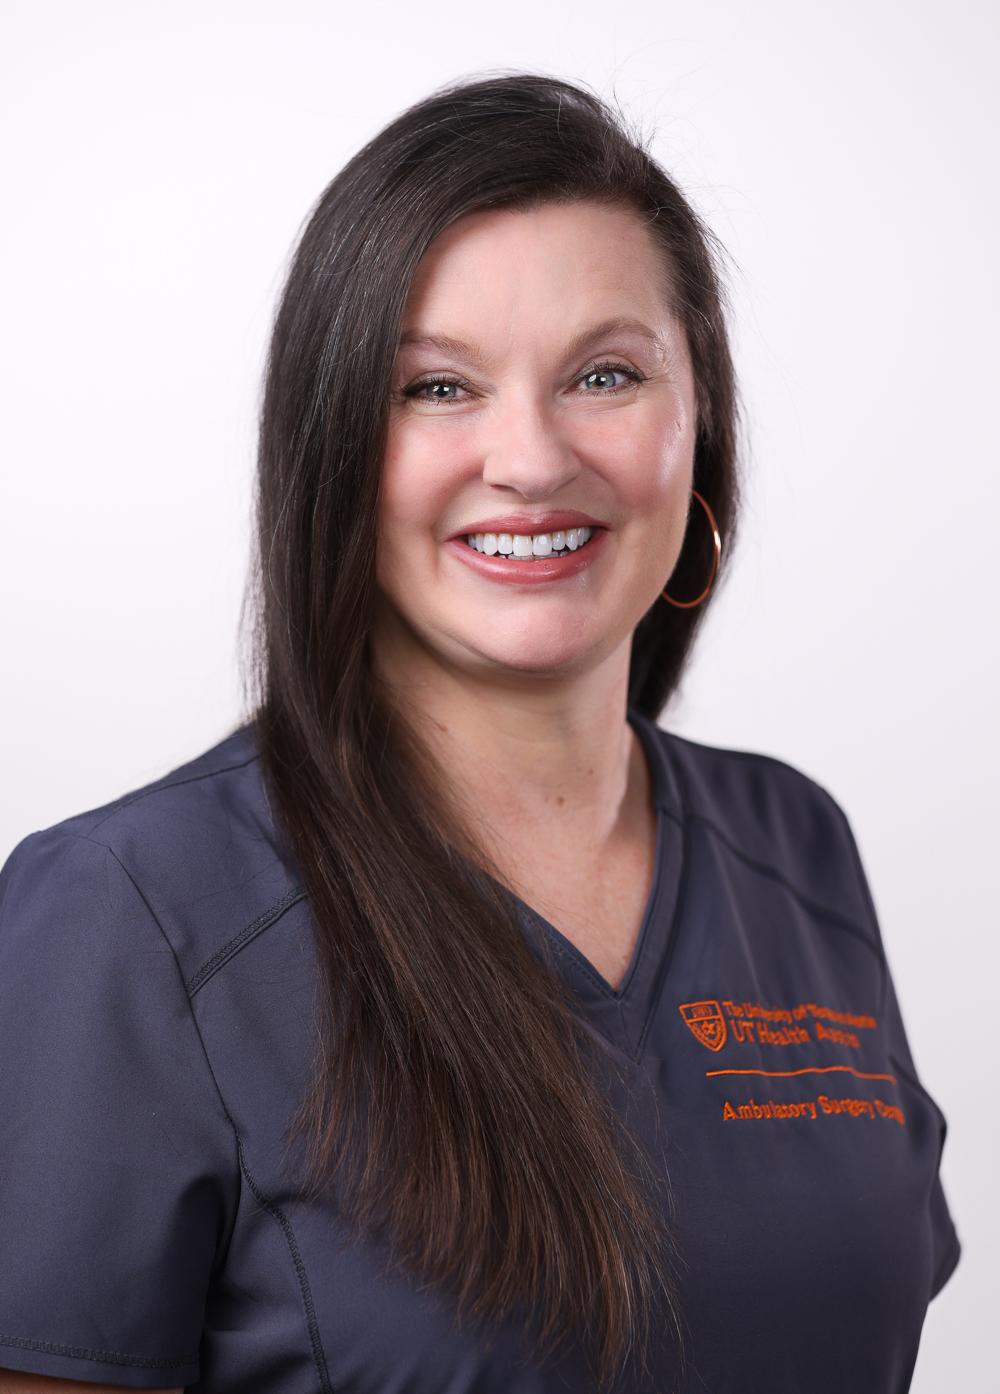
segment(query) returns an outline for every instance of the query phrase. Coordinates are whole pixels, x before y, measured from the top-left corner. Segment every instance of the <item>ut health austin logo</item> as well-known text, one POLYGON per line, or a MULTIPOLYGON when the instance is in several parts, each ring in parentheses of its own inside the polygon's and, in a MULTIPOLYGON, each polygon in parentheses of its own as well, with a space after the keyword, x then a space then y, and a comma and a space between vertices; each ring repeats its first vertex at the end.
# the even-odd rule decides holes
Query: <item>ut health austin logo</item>
POLYGON ((714 1000, 679 1005, 679 1010, 685 1022, 700 1043, 714 1051, 720 1051, 727 1039, 727 1027, 720 1004, 714 1000))

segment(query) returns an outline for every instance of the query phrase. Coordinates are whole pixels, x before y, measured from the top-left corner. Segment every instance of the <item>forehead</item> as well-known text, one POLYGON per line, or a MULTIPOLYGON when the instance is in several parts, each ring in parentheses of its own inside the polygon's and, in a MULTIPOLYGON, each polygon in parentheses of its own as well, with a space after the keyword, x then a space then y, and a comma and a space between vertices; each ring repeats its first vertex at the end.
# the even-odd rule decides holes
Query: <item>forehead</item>
POLYGON ((663 250, 638 215, 629 209, 586 202, 547 204, 525 210, 485 210, 458 220, 434 241, 420 262, 408 295, 404 332, 457 329, 456 321, 478 320, 496 332, 516 330, 522 334, 528 324, 567 330, 579 321, 638 316, 669 319, 669 279, 663 250))

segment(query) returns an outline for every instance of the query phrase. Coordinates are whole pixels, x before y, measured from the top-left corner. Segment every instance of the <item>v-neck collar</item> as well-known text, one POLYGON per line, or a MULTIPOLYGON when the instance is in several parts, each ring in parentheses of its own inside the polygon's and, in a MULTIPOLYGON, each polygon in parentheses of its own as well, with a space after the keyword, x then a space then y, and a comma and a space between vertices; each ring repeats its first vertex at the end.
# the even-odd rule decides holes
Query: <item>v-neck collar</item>
POLYGON ((538 930, 544 935, 544 951, 553 968, 620 1048, 632 1057, 640 1056, 648 1027, 662 991, 671 953, 683 871, 684 818, 681 793, 663 745, 663 736, 651 722, 631 711, 627 717, 641 743, 649 765, 657 824, 656 851, 653 879, 631 960, 617 989, 611 987, 585 955, 538 912, 520 902, 522 923, 529 939, 537 944, 538 930))

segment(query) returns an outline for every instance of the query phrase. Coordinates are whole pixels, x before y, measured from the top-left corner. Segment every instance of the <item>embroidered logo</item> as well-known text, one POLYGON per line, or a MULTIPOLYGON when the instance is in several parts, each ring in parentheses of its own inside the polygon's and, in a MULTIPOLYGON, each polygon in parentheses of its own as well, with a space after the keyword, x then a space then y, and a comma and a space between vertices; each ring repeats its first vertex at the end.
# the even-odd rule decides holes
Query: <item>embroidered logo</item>
POLYGON ((679 1009, 685 1022, 699 1042, 713 1051, 720 1051, 727 1039, 727 1027, 719 1002, 714 1000, 679 1005, 679 1009))

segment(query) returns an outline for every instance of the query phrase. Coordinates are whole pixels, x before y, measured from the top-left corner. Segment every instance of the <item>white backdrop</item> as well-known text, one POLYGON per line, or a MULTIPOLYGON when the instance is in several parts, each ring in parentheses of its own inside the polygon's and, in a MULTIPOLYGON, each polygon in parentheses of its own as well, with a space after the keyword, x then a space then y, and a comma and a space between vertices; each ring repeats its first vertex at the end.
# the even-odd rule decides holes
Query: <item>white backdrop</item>
POLYGON ((744 530, 736 563, 668 724, 701 740, 773 752, 819 778, 848 809, 867 862, 919 1069, 952 1122, 943 1173, 966 1256, 929 1316, 914 1388, 922 1394, 990 1386, 998 1286, 997 1109, 986 1074, 993 1047, 993 983, 1000 975, 994 888, 998 834, 997 582, 991 534, 999 504, 997 437, 986 409, 998 378, 996 5, 980 0, 842 0, 837 6, 754 0, 508 0, 452 6, 378 0, 6 0, 0 25, 0 100, 3 104, 2 335, 2 800, 0 858, 25 834, 155 777, 225 734, 241 714, 236 638, 247 547, 255 402, 268 321, 288 248, 309 206, 344 159, 400 108, 458 74, 519 66, 585 80, 657 131, 655 147, 733 253, 736 332, 751 444, 744 530))

